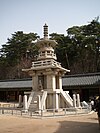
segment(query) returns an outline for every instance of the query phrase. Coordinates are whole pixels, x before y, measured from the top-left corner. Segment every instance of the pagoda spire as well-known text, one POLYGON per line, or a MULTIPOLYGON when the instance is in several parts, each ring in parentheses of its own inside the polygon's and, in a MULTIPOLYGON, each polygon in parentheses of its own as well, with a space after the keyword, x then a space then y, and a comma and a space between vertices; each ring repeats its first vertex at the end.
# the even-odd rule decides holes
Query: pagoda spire
POLYGON ((43 27, 44 27, 44 38, 45 40, 48 39, 48 27, 46 23, 45 24, 43 27))

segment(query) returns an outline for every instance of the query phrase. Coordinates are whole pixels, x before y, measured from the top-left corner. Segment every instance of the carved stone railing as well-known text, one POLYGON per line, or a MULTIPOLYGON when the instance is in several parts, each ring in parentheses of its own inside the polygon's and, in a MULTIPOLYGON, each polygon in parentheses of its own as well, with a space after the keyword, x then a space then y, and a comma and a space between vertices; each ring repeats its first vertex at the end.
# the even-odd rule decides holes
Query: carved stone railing
POLYGON ((29 109, 29 107, 31 102, 34 94, 33 90, 29 96, 28 102, 27 105, 29 109))
POLYGON ((44 91, 42 96, 41 103, 41 110, 45 109, 45 103, 47 96, 47 91, 44 91))
POLYGON ((64 99, 68 106, 71 107, 73 106, 73 101, 69 94, 67 92, 61 91, 61 95, 64 99))
POLYGON ((52 59, 50 60, 44 60, 40 61, 32 62, 32 67, 38 67, 52 65, 53 66, 57 66, 61 67, 61 64, 58 62, 52 59))
POLYGON ((57 59, 56 54, 52 53, 41 53, 38 55, 38 59, 45 58, 51 58, 56 59, 56 57, 57 59))

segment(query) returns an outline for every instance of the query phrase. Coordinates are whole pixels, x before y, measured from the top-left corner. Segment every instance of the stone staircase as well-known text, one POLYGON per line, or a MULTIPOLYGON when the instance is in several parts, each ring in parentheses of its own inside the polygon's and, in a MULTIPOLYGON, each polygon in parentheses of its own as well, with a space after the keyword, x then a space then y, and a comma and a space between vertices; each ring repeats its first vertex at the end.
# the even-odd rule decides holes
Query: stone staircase
POLYGON ((66 91, 61 91, 61 95, 66 103, 67 107, 73 107, 73 100, 70 96, 66 91))
POLYGON ((34 92, 34 94, 31 101, 28 109, 29 111, 33 111, 34 112, 39 110, 39 100, 42 98, 43 92, 39 91, 40 92, 34 92))

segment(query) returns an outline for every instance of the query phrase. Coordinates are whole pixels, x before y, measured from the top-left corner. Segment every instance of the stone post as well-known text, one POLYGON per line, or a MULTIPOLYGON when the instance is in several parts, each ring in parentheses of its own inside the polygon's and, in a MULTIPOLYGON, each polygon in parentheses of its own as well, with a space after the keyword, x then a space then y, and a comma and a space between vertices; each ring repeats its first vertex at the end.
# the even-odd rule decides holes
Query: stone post
POLYGON ((24 95, 23 106, 24 111, 27 111, 28 110, 27 101, 27 95, 24 95))
POLYGON ((37 106, 39 110, 39 112, 42 108, 40 95, 38 95, 37 98, 37 106))
POLYGON ((77 95, 77 107, 81 107, 80 102, 80 97, 78 93, 77 95))
POLYGON ((57 112, 59 108, 59 103, 58 94, 56 92, 55 96, 55 100, 56 104, 55 102, 57 112))
POLYGON ((59 77, 59 89, 62 89, 62 77, 59 77))
POLYGON ((59 108, 59 100, 58 102, 59 98, 58 100, 58 95, 59 94, 55 93, 53 95, 53 110, 54 108, 57 112, 59 108))
POLYGON ((77 95, 73 94, 73 105, 76 109, 76 96, 77 95))
POLYGON ((19 107, 22 107, 22 97, 23 96, 19 95, 19 107))

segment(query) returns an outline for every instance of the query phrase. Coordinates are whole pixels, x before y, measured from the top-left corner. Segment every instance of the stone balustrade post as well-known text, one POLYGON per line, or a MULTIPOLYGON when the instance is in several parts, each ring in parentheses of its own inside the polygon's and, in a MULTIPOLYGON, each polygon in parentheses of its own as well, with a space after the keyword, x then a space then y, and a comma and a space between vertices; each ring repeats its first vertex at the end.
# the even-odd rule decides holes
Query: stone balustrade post
POLYGON ((23 106, 22 105, 22 97, 23 96, 19 95, 19 107, 23 106))
POLYGON ((76 109, 76 96, 77 95, 73 94, 73 105, 76 109))
POLYGON ((77 95, 77 107, 81 107, 80 102, 80 97, 78 93, 77 95))
POLYGON ((27 102, 28 104, 27 99, 27 95, 24 95, 23 106, 24 111, 27 111, 28 109, 28 105, 27 102))

